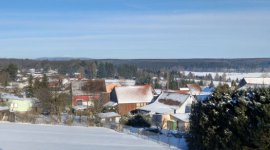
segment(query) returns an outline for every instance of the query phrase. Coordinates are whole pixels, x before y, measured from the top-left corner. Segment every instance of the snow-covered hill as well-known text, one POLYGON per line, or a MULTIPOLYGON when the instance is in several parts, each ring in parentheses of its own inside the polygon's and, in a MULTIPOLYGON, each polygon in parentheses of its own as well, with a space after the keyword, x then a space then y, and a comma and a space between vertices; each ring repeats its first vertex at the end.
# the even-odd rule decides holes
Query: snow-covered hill
POLYGON ((121 133, 108 129, 104 128, 90 127, 92 128, 82 127, 56 126, 50 125, 37 125, 27 124, 5 123, 0 123, 0 150, 128 150, 150 150, 148 149, 163 150, 168 149, 168 147, 163 146, 151 141, 142 139, 134 136, 121 133))

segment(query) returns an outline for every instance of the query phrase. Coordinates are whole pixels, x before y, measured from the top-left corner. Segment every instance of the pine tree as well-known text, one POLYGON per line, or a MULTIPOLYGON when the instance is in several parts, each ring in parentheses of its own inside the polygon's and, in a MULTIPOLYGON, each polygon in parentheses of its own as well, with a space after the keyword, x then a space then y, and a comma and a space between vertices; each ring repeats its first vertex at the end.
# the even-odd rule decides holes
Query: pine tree
POLYGON ((225 84, 217 88, 210 100, 193 104, 190 119, 190 132, 191 136, 188 138, 188 142, 191 149, 240 149, 269 149, 270 147, 270 88, 255 89, 251 89, 247 91, 237 91, 232 93, 225 84))
POLYGON ((42 80, 41 83, 41 87, 46 88, 48 88, 48 84, 49 84, 48 78, 46 74, 43 74, 42 80))
POLYGON ((105 78, 107 76, 105 68, 105 64, 103 63, 99 63, 98 68, 97 77, 101 78, 105 78))
POLYGON ((28 97, 33 97, 34 95, 33 81, 33 77, 31 74, 28 79, 28 85, 26 93, 27 98, 28 97))

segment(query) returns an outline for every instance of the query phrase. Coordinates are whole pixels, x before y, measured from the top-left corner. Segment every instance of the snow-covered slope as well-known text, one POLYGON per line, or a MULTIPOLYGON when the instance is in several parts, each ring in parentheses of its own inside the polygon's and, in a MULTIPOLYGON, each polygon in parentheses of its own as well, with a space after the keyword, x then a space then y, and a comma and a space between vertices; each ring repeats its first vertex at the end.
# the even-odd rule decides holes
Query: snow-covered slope
POLYGON ((168 149, 168 147, 163 146, 151 141, 138 138, 134 136, 121 133, 108 129, 104 128, 99 128, 93 127, 89 128, 85 127, 54 126, 50 125, 38 125, 26 124, 4 123, 0 123, 0 150, 139 150, 150 150, 148 149, 163 150, 168 149))

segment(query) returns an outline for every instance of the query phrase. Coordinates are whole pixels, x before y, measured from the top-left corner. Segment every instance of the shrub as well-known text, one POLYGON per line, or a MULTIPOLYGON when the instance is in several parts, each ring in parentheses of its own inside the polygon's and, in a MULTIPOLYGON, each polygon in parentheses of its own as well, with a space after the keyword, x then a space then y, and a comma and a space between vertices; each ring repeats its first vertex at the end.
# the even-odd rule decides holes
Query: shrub
POLYGON ((134 127, 149 127, 152 125, 148 122, 150 121, 144 116, 140 115, 135 115, 135 116, 131 118, 127 121, 126 125, 134 127))

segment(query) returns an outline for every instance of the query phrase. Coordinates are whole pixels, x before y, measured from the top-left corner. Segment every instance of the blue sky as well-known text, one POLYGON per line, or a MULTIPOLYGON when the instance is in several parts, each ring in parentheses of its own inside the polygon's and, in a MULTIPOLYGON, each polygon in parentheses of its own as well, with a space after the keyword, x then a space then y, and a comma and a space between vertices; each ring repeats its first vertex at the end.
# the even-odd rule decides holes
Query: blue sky
POLYGON ((116 58, 225 58, 237 58, 270 57, 270 0, 0 0, 0 57, 19 58, 62 57, 116 58))

